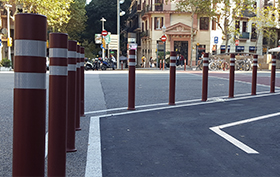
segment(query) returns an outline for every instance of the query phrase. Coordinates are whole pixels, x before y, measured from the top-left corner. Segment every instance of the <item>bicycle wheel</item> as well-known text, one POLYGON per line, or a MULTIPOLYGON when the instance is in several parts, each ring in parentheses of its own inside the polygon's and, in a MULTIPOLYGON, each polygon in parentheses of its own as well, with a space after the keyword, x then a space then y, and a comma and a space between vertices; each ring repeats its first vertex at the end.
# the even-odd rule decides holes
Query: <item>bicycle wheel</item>
POLYGON ((229 70, 229 64, 227 62, 223 62, 223 68, 224 72, 225 70, 229 70))
POLYGON ((213 71, 217 69, 217 67, 215 63, 214 62, 210 62, 212 63, 209 63, 208 68, 209 66, 209 70, 213 71))
POLYGON ((252 68, 251 67, 249 63, 245 63, 244 69, 245 67, 245 69, 243 70, 248 71, 252 68))

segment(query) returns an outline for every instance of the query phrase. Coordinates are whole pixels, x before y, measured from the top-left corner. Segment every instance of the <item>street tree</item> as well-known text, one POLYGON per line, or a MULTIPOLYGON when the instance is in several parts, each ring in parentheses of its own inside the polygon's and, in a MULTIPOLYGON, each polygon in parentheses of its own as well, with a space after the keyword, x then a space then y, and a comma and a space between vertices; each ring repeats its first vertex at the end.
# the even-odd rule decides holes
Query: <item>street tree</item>
POLYGON ((73 0, 51 0, 53 1, 45 0, 0 0, 3 2, 8 3, 14 6, 20 7, 21 8, 21 12, 26 13, 36 13, 44 15, 47 17, 48 25, 50 27, 55 31, 61 31, 63 24, 67 23, 70 19, 70 13, 69 9, 72 2, 73 4, 73 0))
POLYGON ((69 20, 69 21, 62 26, 64 32, 65 31, 68 35, 69 39, 78 41, 81 43, 83 42, 82 37, 82 33, 85 31, 87 18, 85 9, 86 1, 84 0, 75 0, 73 1, 75 2, 71 3, 69 11, 70 11, 69 20))
POLYGON ((276 34, 276 29, 279 24, 278 17, 279 19, 279 12, 278 8, 271 6, 265 6, 267 7, 257 8, 255 10, 255 16, 250 18, 251 23, 252 22, 254 30, 254 33, 253 33, 256 37, 256 42, 255 46, 257 46, 257 42, 262 35, 264 39, 268 41, 275 42, 276 34))

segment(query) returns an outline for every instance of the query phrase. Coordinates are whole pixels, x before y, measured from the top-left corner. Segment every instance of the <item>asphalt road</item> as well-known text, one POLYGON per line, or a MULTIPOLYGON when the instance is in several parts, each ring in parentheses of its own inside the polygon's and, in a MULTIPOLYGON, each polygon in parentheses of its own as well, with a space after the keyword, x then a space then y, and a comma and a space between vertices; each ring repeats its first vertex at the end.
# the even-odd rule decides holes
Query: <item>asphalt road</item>
MULTIPOLYGON (((127 104, 127 88, 128 78, 127 71, 87 71, 85 75, 85 110, 86 116, 81 118, 81 131, 76 132, 76 144, 77 152, 67 154, 67 163, 66 168, 67 176, 93 176, 103 174, 103 176, 244 176, 280 176, 279 159, 279 115, 239 125, 218 129, 229 135, 258 152, 258 154, 249 154, 209 128, 225 124, 280 112, 277 104, 279 99, 280 73, 277 73, 276 94, 269 94, 269 72, 258 72, 257 97, 250 96, 251 88, 251 72, 236 72, 235 99, 227 99, 228 91, 228 74, 216 72, 211 72, 209 76, 208 102, 201 102, 201 87, 202 83, 201 72, 187 71, 189 72, 178 71, 176 77, 176 106, 168 106, 169 71, 138 71, 136 75, 136 111, 130 112, 126 110, 127 104), (90 139, 100 137, 99 144, 92 144, 90 139), (99 134, 91 133, 94 127, 100 128, 99 134), (91 150, 96 147, 99 152, 91 150)), ((11 176, 12 162, 13 72, 0 72, 1 91, 0 96, 0 116, 1 126, 0 131, 1 135, 0 144, 0 176, 11 176)))

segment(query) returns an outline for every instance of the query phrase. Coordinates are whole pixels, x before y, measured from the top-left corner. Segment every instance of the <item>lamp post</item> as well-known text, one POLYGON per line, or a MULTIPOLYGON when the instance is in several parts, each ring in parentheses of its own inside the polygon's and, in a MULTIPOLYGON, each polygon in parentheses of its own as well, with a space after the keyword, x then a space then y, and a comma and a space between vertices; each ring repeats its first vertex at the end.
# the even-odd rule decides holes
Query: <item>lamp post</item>
MULTIPOLYGON (((103 16, 101 20, 100 20, 102 23, 102 31, 104 31, 104 23, 106 20, 103 16)), ((104 59, 105 55, 104 57, 105 53, 105 49, 104 51, 105 46, 103 46, 102 51, 102 57, 103 61, 104 59)), ((103 43, 104 38, 103 34, 102 37, 103 40, 102 41, 103 43)))
POLYGON ((125 0, 117 0, 117 34, 118 38, 117 47, 117 69, 121 68, 120 67, 119 64, 120 66, 119 60, 120 62, 119 58, 120 50, 120 16, 123 16, 125 13, 123 10, 120 15, 120 4, 123 4, 125 0))
MULTIPOLYGON (((8 40, 10 43, 10 13, 9 8, 10 8, 13 6, 9 4, 6 4, 4 5, 7 11, 7 21, 8 35, 8 40)), ((8 46, 8 58, 11 62, 11 46, 8 46)))

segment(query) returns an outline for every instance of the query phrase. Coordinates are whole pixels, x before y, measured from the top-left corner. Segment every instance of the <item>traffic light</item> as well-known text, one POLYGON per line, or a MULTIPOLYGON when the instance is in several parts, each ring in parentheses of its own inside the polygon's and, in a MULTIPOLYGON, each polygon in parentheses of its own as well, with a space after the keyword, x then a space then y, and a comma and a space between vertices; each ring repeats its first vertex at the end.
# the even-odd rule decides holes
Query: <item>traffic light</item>
POLYGON ((8 38, 7 42, 7 46, 10 47, 12 46, 12 38, 10 38, 12 37, 8 38))

